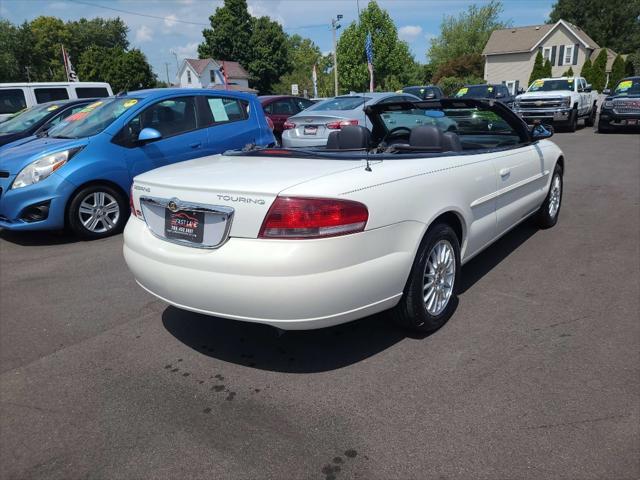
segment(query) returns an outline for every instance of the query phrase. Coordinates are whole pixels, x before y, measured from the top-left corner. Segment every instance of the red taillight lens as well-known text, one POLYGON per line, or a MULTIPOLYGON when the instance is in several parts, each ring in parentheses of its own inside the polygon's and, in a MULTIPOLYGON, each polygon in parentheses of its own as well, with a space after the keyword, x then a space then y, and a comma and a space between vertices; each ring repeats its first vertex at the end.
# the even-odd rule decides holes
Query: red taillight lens
POLYGON ((284 122, 283 127, 284 130, 293 129, 296 127, 296 124, 287 120, 287 121, 284 122))
POLYGON ((269 128, 272 130, 274 129, 274 124, 270 117, 266 117, 267 123, 269 128))
POLYGON ((259 234, 259 238, 276 238, 299 239, 330 237, 349 234, 363 231, 368 219, 368 211, 366 206, 358 202, 348 200, 290 197, 277 197, 266 216, 259 234))
POLYGON ((346 120, 331 122, 326 124, 326 128, 331 129, 340 129, 345 126, 352 125, 358 125, 358 120, 353 119, 355 120, 346 120))
POLYGON ((136 210, 134 206, 133 193, 133 184, 130 191, 129 205, 130 205, 131 216, 132 215, 142 219, 143 217, 142 212, 138 210, 136 210))

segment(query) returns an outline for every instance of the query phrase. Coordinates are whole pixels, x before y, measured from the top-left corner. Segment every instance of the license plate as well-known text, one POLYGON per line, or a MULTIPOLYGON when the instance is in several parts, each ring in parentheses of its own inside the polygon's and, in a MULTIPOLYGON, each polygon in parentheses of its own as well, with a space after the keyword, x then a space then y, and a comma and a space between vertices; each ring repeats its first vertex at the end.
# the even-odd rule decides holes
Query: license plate
POLYGON ((193 243, 202 243, 204 231, 204 212, 182 211, 174 212, 165 208, 165 234, 166 238, 181 240, 193 243))
POLYGON ((634 119, 629 119, 628 121, 627 119, 627 124, 630 125, 636 125, 638 124, 638 120, 634 119))
POLYGON ((317 127, 313 126, 305 126, 304 129, 304 135, 316 135, 318 130, 317 127))

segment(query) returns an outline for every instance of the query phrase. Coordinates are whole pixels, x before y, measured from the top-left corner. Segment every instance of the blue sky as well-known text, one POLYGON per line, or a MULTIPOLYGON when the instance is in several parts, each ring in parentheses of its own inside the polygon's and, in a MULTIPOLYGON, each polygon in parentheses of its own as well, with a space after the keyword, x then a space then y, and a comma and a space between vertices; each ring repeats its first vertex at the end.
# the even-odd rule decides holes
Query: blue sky
MULTIPOLYGON (((176 69, 176 62, 171 50, 175 51, 179 58, 197 58, 196 47, 202 40, 202 30, 216 7, 222 4, 222 0, 0 0, 0 16, 18 24, 41 15, 55 16, 65 20, 100 17, 107 18, 121 17, 129 27, 129 39, 132 47, 141 48, 161 80, 166 80, 165 61, 169 63, 169 75, 173 81, 176 69), (124 10, 131 13, 116 12, 110 9, 124 10), (162 18, 151 18, 136 14, 149 15, 162 18)), ((345 15, 341 23, 346 26, 357 18, 357 0, 248 0, 249 10, 255 16, 267 15, 282 24, 286 32, 292 34, 296 33, 313 40, 325 54, 331 50, 331 32, 328 26, 333 16, 340 14, 345 15)), ((425 63, 430 38, 438 34, 441 21, 445 15, 454 15, 465 10, 472 2, 481 5, 489 0, 466 1, 462 0, 378 0, 379 5, 388 11, 395 22, 401 38, 408 42, 416 59, 425 63)), ((553 5, 554 0, 504 0, 503 20, 509 20, 516 26, 544 23, 553 5)), ((359 0, 360 8, 366 6, 368 0, 359 0)))

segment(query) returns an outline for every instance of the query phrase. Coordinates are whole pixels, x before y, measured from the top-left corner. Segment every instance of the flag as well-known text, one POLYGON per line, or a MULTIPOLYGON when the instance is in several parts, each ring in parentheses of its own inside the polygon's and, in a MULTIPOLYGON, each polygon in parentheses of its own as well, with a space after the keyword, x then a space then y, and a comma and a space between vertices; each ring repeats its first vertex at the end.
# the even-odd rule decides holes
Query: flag
POLYGON ((79 80, 77 75, 71 63, 70 58, 63 45, 61 45, 62 49, 63 61, 64 66, 67 77, 67 81, 72 82, 78 82, 79 80))
POLYGON ((313 65, 312 76, 313 86, 314 98, 316 98, 318 97, 317 88, 317 75, 316 64, 313 65))
POLYGON ((367 35, 365 43, 365 51, 367 59, 369 73, 370 75, 370 83, 369 88, 370 92, 374 92, 374 83, 373 60, 373 49, 372 38, 370 32, 367 35))
POLYGON ((218 77, 222 83, 224 86, 225 84, 225 90, 229 89, 228 88, 228 80, 225 67, 225 63, 226 62, 222 61, 222 64, 217 72, 218 77))

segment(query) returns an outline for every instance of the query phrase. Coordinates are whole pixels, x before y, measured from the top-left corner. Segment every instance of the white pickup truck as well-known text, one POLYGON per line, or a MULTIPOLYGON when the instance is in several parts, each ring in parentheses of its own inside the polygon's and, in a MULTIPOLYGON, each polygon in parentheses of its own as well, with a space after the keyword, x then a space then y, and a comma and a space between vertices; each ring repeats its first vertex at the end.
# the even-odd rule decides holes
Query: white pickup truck
POLYGON ((583 118, 586 126, 593 126, 596 118, 598 93, 592 89, 583 77, 562 77, 558 78, 546 78, 535 80, 526 92, 516 97, 514 104, 514 111, 528 123, 532 124, 537 120, 543 123, 566 127, 571 131, 576 130, 579 119, 583 118))

